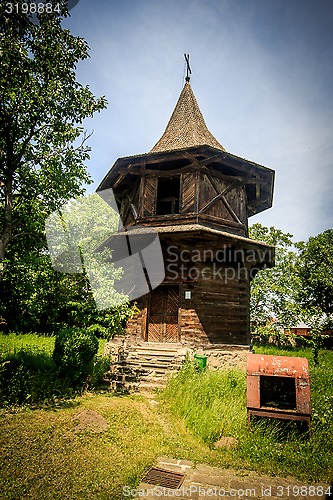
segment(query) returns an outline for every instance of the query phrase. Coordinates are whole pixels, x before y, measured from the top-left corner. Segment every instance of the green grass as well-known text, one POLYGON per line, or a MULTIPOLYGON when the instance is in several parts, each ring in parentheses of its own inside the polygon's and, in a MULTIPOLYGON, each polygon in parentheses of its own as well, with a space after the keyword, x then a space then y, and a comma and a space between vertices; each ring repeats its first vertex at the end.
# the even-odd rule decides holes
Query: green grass
POLYGON ((0 490, 2 499, 26 498, 39 499, 87 499, 110 500, 121 499, 123 486, 135 487, 148 469, 154 464, 158 456, 168 456, 193 460, 208 463, 214 459, 214 452, 188 432, 178 419, 166 418, 162 410, 152 408, 145 399, 139 396, 124 396, 118 397, 107 394, 88 394, 49 408, 32 410, 27 408, 14 411, 0 410, 0 490), (97 434, 87 431, 78 434, 74 432, 77 424, 74 416, 83 409, 92 409, 104 417, 110 426, 104 433, 97 434))
MULTIPOLYGON (((29 334, 22 334, 11 333, 7 334, 0 334, 0 349, 6 349, 17 350, 29 347, 38 348, 47 354, 51 356, 54 348, 55 336, 46 336, 38 335, 33 333, 29 334)), ((107 340, 103 339, 99 339, 99 345, 98 356, 103 355, 104 350, 104 346, 107 340)))
MULTIPOLYGON (((59 377, 52 356, 54 347, 55 337, 39 336, 35 334, 19 335, 13 333, 6 335, 0 335, 0 407, 9 406, 13 404, 19 405, 28 403, 53 402, 62 397, 72 397, 80 388, 73 389, 69 381, 59 377)), ((93 374, 89 379, 87 387, 95 387, 100 385, 107 363, 107 359, 101 357, 104 348, 105 340, 100 340, 99 345, 99 351, 94 366, 93 374)))
POLYGON ((51 357, 54 348, 55 336, 40 336, 36 334, 22 334, 10 333, 8 334, 0 334, 0 348, 2 351, 7 350, 11 351, 18 350, 26 348, 35 348, 39 349, 51 357))
POLYGON ((133 486, 153 460, 152 449, 156 449, 161 438, 161 431, 155 423, 141 415, 139 404, 129 399, 120 399, 108 397, 92 396, 88 398, 79 398, 67 406, 51 410, 21 411, 15 414, 1 413, 2 431, 0 440, 1 452, 1 473, 0 482, 1 498, 41 498, 45 499, 82 498, 97 498, 104 499, 121 498, 121 485, 126 484, 133 486), (85 433, 75 434, 75 414, 83 408, 92 408, 106 418, 110 428, 105 432, 100 434, 85 433), (136 447, 131 446, 135 439, 136 447))
MULTIPOLYGON (((311 482, 322 480, 330 481, 333 474, 333 351, 320 351, 320 365, 314 366, 310 351, 298 350, 294 355, 305 356, 310 360, 311 390, 313 409, 312 429, 314 435, 310 440, 296 422, 279 421, 268 419, 254 419, 249 432, 247 421, 246 400, 246 371, 236 370, 227 370, 198 372, 190 362, 178 376, 170 380, 163 397, 166 408, 183 420, 188 428, 201 440, 211 446, 221 436, 230 436, 238 439, 238 449, 221 450, 218 463, 224 467, 245 468, 262 472, 272 475, 286 475, 290 474, 299 479, 311 482)), ((270 354, 293 355, 294 353, 264 347, 255 351, 270 354)))

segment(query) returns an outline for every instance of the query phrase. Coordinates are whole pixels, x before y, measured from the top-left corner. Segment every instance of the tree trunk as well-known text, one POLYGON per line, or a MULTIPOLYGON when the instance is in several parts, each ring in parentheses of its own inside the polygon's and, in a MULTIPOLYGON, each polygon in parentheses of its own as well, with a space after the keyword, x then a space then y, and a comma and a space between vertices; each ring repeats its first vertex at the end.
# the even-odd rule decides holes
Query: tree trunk
POLYGON ((4 196, 5 200, 4 209, 4 221, 1 235, 0 240, 0 281, 2 280, 4 275, 5 271, 7 265, 5 260, 6 254, 6 249, 8 244, 13 236, 13 179, 12 175, 9 175, 4 184, 4 196))

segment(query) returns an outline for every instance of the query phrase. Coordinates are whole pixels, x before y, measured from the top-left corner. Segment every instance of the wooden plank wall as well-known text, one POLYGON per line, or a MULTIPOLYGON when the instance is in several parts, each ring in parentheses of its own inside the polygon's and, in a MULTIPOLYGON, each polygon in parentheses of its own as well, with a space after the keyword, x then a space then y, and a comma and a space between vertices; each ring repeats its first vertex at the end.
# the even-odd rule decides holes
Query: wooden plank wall
POLYGON ((186 285, 184 283, 181 304, 181 339, 185 341, 209 343, 221 343, 230 344, 247 345, 248 341, 249 316, 249 283, 245 280, 230 279, 225 283, 221 280, 201 280, 193 283, 192 296, 190 300, 184 300, 184 293, 186 289, 186 285))
MULTIPOLYGON (((203 216, 211 216, 221 220, 221 223, 228 221, 235 223, 240 222, 247 225, 246 193, 244 185, 234 185, 217 177, 211 175, 208 177, 205 173, 193 172, 195 171, 182 174, 181 179, 181 208, 180 213, 184 215, 187 214, 202 213, 203 216), (209 206, 205 209, 206 205, 213 201, 220 192, 225 192, 224 198, 231 209, 231 212, 222 197, 218 198, 209 206)), ((156 215, 156 205, 158 176, 145 176, 142 180, 142 185, 140 189, 140 203, 139 216, 142 218, 152 217, 156 215)), ((134 204, 139 205, 136 199, 134 204)))
POLYGON ((156 211, 157 186, 157 176, 150 176, 143 178, 143 185, 141 193, 141 208, 140 213, 141 217, 147 217, 155 215, 156 211))
POLYGON ((181 211, 184 215, 184 213, 190 213, 195 211, 195 197, 196 185, 195 180, 196 172, 189 172, 191 173, 186 173, 182 175, 182 196, 181 211))

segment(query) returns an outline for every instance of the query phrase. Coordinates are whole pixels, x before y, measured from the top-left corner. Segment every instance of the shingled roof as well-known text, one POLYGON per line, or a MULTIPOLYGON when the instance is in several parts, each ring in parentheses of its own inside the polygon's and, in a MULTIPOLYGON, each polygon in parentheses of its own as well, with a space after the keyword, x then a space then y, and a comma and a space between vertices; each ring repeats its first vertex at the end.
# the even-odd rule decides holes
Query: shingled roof
POLYGON ((208 129, 193 92, 190 83, 186 81, 170 119, 162 136, 150 152, 161 152, 182 149, 192 147, 207 145, 221 150, 226 151, 224 147, 218 142, 208 129))

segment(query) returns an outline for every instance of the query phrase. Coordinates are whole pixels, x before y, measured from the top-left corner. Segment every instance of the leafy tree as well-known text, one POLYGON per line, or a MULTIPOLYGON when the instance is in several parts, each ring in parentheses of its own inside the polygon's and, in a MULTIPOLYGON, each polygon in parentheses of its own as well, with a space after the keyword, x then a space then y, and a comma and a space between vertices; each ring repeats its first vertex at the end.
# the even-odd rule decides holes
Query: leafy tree
MULTIPOLYGON (((104 97, 96 98, 89 89, 77 81, 75 72, 78 62, 88 57, 88 45, 82 38, 73 36, 61 26, 61 20, 68 15, 65 0, 60 0, 62 15, 39 14, 37 23, 23 13, 6 14, 6 1, 0 5, 0 50, 1 54, 0 77, 0 277, 1 280, 15 253, 31 250, 37 255, 45 245, 43 227, 46 216, 72 197, 82 194, 83 184, 90 182, 85 163, 89 156, 89 148, 85 145, 87 137, 81 125, 84 119, 103 109, 107 105, 104 97)), ((18 4, 25 3, 19 0, 18 4)))
POLYGON ((297 245, 300 250, 298 273, 301 282, 301 286, 299 292, 299 297, 304 307, 308 308, 315 307, 324 315, 328 318, 333 314, 333 229, 329 229, 314 237, 310 237, 306 243, 302 242, 297 245))
MULTIPOLYGON (((67 201, 84 193, 84 183, 90 183, 85 164, 89 156, 89 149, 86 143, 88 137, 82 126, 83 120, 106 107, 105 97, 96 98, 87 86, 82 86, 76 79, 76 65, 90 55, 88 45, 82 38, 73 36, 61 26, 62 19, 68 15, 65 0, 57 1, 61 9, 61 15, 41 14, 33 19, 22 13, 6 14, 7 6, 5 2, 0 5, 0 256, 0 273, 1 309, 9 328, 24 331, 55 332, 63 326, 85 326, 101 336, 110 336, 111 332, 119 331, 132 311, 127 304, 104 311, 97 311, 86 274, 60 274, 53 269, 47 250, 45 234, 45 219, 67 201)), ((18 0, 18 5, 23 5, 24 1, 18 0)))
POLYGON ((137 309, 130 307, 126 297, 114 293, 113 281, 122 274, 120 269, 115 269, 112 260, 112 253, 107 249, 102 252, 93 251, 113 233, 118 229, 119 215, 97 194, 69 201, 60 212, 54 212, 47 222, 48 234, 53 243, 52 249, 58 257, 52 260, 61 270, 75 273, 54 271, 48 254, 25 254, 12 263, 12 272, 6 276, 2 283, 3 296, 10 298, 4 305, 9 328, 21 331, 34 331, 44 333, 55 333, 63 327, 85 327, 98 336, 107 338, 116 333, 121 333, 126 321, 137 309), (102 306, 102 312, 96 308, 96 299, 102 306), (94 278, 93 288, 87 275, 94 278), (121 297, 121 304, 113 299, 121 297), (67 244, 69 235, 73 244, 67 244), (88 275, 84 270, 88 265, 88 275), (66 227, 65 234, 62 227, 66 227), (81 261, 82 255, 86 259, 81 261))
POLYGON ((299 287, 299 279, 296 273, 297 252, 293 249, 292 235, 288 233, 284 233, 280 230, 273 227, 268 228, 257 222, 249 228, 250 238, 264 242, 275 247, 275 267, 260 271, 253 280, 251 284, 250 314, 251 322, 251 327, 254 329, 260 326, 264 326, 269 323, 273 324, 276 331, 282 328, 287 328, 293 326, 298 320, 301 311, 297 299, 297 294, 299 287))
POLYGON ((2 311, 7 323, 7 328, 12 331, 29 332, 33 331, 44 334, 55 334, 63 328, 76 326, 89 328, 97 337, 110 338, 114 334, 123 332, 126 321, 136 311, 126 302, 118 306, 99 311, 96 306, 86 273, 78 274, 58 273, 51 265, 49 257, 45 255, 38 258, 28 255, 23 259, 14 263, 12 272, 6 276, 2 283, 2 311))
POLYGON ((318 364, 318 358, 319 350, 322 346, 326 336, 324 331, 333 330, 333 230, 329 229, 313 237, 310 237, 308 241, 298 243, 297 246, 300 251, 297 266, 297 272, 300 283, 298 291, 298 299, 303 308, 305 321, 311 326, 311 335, 308 342, 313 354, 315 364, 318 364))

